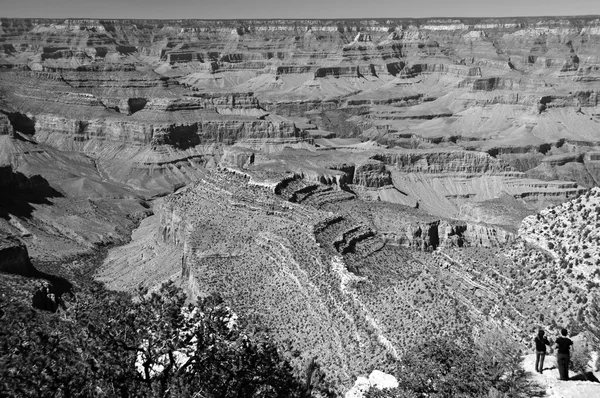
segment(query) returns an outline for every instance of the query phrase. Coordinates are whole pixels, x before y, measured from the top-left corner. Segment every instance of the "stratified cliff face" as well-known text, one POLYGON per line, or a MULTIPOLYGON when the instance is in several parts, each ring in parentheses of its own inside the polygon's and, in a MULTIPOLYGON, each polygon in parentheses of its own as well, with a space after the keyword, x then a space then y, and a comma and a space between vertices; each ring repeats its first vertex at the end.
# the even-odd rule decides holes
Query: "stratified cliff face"
MULTIPOLYGON (((162 181, 152 191, 172 189, 197 177, 197 165, 184 165, 186 159, 193 159, 202 166, 218 164, 224 145, 241 144, 269 152, 287 147, 306 148, 312 144, 311 131, 328 130, 333 136, 375 140, 381 144, 411 148, 445 147, 453 145, 498 156, 523 173, 545 164, 550 169, 529 174, 541 179, 568 178, 588 187, 600 179, 597 168, 579 162, 597 143, 597 110, 600 85, 600 17, 570 17, 560 18, 322 20, 254 20, 242 21, 164 20, 1 20, 0 83, 2 107, 17 130, 64 150, 80 150, 93 157, 110 177, 147 190, 152 176, 144 167, 159 171, 162 181), (583 155, 566 166, 543 162, 541 158, 572 152, 583 155), (136 174, 135 178, 111 169, 112 164, 136 174), (533 154, 525 168, 520 155, 533 154)), ((457 171, 504 169, 478 154, 454 162, 455 151, 431 157, 388 155, 379 160, 419 172, 433 172, 441 162, 457 171)), ((372 171, 357 174, 356 184, 371 187, 389 185, 389 177, 372 171)))
POLYGON ((463 173, 476 174, 509 172, 513 170, 508 164, 492 157, 485 153, 477 152, 467 152, 460 150, 417 150, 409 151, 405 150, 397 153, 388 153, 380 155, 374 157, 395 169, 408 173, 463 173))
MULTIPOLYGON (((567 17, 555 18, 202 21, 0 19, 0 134, 11 134, 64 151, 78 151, 91 158, 99 176, 148 196, 165 194, 204 177, 206 168, 223 167, 238 170, 261 186, 282 187, 290 175, 299 180, 287 187, 290 200, 320 205, 353 197, 368 201, 380 201, 420 208, 438 217, 516 226, 514 217, 485 217, 485 209, 494 210, 493 201, 504 195, 523 201, 523 215, 549 202, 561 202, 600 181, 597 157, 600 127, 598 97, 600 85, 600 17, 567 17), (468 214, 467 208, 478 208, 477 218, 468 214)), ((15 167, 19 157, 5 153, 15 167)))
POLYGON ((456 223, 437 220, 432 222, 414 222, 403 225, 400 223, 395 231, 387 231, 383 233, 384 238, 392 244, 422 250, 434 250, 439 247, 443 248, 456 247, 496 247, 504 245, 515 240, 516 235, 504 229, 483 224, 467 223, 456 223))

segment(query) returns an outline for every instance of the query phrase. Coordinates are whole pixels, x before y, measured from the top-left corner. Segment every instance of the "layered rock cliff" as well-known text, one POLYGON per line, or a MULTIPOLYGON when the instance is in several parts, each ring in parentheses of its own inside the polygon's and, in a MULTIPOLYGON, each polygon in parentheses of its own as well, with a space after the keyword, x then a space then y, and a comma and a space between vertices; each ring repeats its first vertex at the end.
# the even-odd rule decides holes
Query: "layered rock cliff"
MULTIPOLYGON (((224 167, 239 171, 260 185, 291 191, 281 195, 318 206, 350 200, 381 201, 417 207, 433 214, 477 223, 502 221, 500 216, 471 218, 465 208, 483 209, 504 194, 523 201, 528 211, 535 211, 536 202, 565 200, 599 181, 600 168, 595 166, 600 124, 598 117, 600 19, 596 17, 557 18, 315 20, 213 21, 193 20, 169 21, 1 19, 0 37, 4 43, 0 55, 0 131, 68 151, 79 151, 89 157, 100 176, 148 195, 161 195, 203 178, 206 168, 224 167), (286 175, 303 181, 285 188, 286 175)), ((496 240, 481 231, 464 241, 485 243, 496 240)), ((445 236, 463 236, 440 226, 438 246, 445 236)))
MULTIPOLYGON (((211 21, 195 20, 167 21, 2 19, 1 87, 4 112, 11 115, 16 129, 63 149, 80 149, 99 160, 99 165, 114 163, 126 168, 133 151, 126 146, 145 146, 156 151, 140 162, 168 176, 161 189, 169 189, 191 181, 182 175, 196 176, 196 166, 187 167, 179 178, 175 169, 192 157, 201 165, 216 164, 223 152, 213 145, 243 143, 264 150, 310 144, 312 139, 302 131, 320 128, 344 137, 363 137, 402 147, 425 148, 455 144, 465 149, 501 154, 511 166, 517 153, 537 153, 561 155, 568 150, 561 143, 569 142, 580 153, 586 153, 596 145, 597 115, 599 19, 595 17, 564 18, 438 19, 211 21)), ((587 168, 587 173, 563 172, 552 163, 548 172, 588 185, 598 178, 596 168, 587 168)), ((422 167, 422 161, 411 166, 415 171, 434 170, 435 166, 422 167)), ((128 179, 106 169, 107 174, 123 182, 128 179)), ((386 159, 408 165, 416 159, 386 159)), ((465 162, 479 163, 479 154, 465 162)), ((482 168, 462 165, 455 169, 482 168)), ((361 179, 360 185, 374 184, 361 179)), ((376 185, 388 184, 381 179, 376 185)))

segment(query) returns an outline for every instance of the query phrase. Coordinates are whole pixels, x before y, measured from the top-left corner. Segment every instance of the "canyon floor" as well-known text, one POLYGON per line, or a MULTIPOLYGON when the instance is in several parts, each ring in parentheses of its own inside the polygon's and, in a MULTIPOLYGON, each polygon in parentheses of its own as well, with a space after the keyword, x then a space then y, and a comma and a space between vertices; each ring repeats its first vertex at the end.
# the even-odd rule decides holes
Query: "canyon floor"
MULTIPOLYGON (((589 309, 600 287, 600 192, 600 49, 600 17, 556 18, 208 21, 0 19, 0 271, 29 276, 50 275, 58 262, 62 278, 86 274, 114 289, 131 292, 141 285, 152 289, 170 279, 186 289, 190 300, 218 292, 235 311, 268 330, 299 371, 316 358, 332 388, 340 394, 351 388, 357 376, 376 370, 391 371, 409 343, 460 332, 467 326, 476 339, 494 331, 508 335, 526 353, 536 330, 568 328, 598 350, 598 343, 588 329, 594 318, 589 309), (102 253, 102 264, 88 260, 95 253, 102 253)), ((562 386, 539 379, 557 397, 562 386)), ((582 381, 581 391, 599 391, 582 381)))

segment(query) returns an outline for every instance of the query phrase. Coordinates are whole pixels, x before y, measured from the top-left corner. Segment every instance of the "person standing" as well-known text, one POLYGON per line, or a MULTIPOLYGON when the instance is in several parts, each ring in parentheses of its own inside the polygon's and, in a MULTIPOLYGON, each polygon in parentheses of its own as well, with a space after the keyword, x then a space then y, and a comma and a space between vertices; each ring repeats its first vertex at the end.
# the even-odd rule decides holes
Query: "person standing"
POLYGON ((569 372, 570 352, 570 348, 573 344, 572 340, 567 337, 567 330, 563 328, 561 331, 561 337, 556 338, 556 343, 558 351, 557 356, 557 364, 560 376, 560 380, 569 380, 569 372))
POLYGON ((551 344, 545 336, 544 330, 540 329, 537 336, 534 338, 536 353, 536 357, 535 368, 536 372, 541 373, 543 372, 543 366, 546 353, 546 346, 551 344))

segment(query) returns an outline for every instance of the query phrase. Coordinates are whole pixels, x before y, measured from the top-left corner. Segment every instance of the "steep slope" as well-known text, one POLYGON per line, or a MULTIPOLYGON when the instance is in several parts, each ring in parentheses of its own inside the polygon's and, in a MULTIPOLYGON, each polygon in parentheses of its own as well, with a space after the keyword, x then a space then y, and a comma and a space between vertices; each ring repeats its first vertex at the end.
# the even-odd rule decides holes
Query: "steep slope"
POLYGON ((575 199, 554 207, 548 208, 533 216, 525 218, 519 232, 527 241, 548 251, 555 260, 553 264, 561 266, 557 273, 567 273, 579 280, 582 288, 587 284, 597 285, 600 281, 600 258, 599 254, 600 234, 600 189, 594 188, 575 199))
POLYGON ((64 152, 34 141, 17 132, 10 135, 0 135, 0 232, 17 236, 25 242, 33 262, 54 261, 89 252, 106 245, 125 241, 133 227, 151 212, 141 196, 124 185, 108 179, 98 171, 93 160, 77 152, 64 152))

